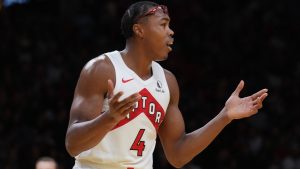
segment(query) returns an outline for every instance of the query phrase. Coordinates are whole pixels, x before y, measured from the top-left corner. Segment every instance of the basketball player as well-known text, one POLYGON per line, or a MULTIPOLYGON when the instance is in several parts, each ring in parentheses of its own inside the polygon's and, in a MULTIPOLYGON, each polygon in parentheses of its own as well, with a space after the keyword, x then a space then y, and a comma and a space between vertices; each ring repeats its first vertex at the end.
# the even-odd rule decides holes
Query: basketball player
POLYGON ((53 158, 49 157, 43 157, 39 158, 36 162, 36 164, 35 169, 57 169, 57 164, 55 160, 53 158))
POLYGON ((126 39, 126 46, 124 50, 108 52, 89 61, 84 67, 81 73, 75 91, 74 98, 71 108, 69 125, 66 137, 66 147, 70 155, 76 158, 73 169, 152 169, 152 155, 155 147, 157 134, 159 135, 167 160, 175 167, 180 168, 208 146, 227 124, 233 120, 251 116, 261 108, 263 100, 267 97, 267 89, 263 89, 248 97, 240 98, 239 94, 244 86, 244 81, 240 82, 235 90, 229 98, 221 112, 203 127, 193 132, 186 134, 182 115, 178 107, 179 97, 179 88, 175 76, 170 72, 162 68, 156 61, 165 60, 172 48, 174 32, 169 27, 170 20, 167 7, 150 2, 143 1, 135 3, 128 8, 123 16, 121 23, 122 32, 126 39))

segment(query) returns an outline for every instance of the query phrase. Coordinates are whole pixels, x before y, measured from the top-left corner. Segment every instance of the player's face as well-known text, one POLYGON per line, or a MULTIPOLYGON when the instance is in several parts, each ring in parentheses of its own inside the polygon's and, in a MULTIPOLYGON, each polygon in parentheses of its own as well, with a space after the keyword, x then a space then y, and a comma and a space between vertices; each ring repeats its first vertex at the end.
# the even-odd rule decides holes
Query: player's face
POLYGON ((158 61, 167 59, 168 53, 173 50, 172 49, 171 47, 173 44, 174 39, 172 37, 174 34, 173 30, 171 30, 169 26, 170 20, 169 16, 163 12, 161 11, 157 11, 156 13, 152 15, 147 17, 145 22, 143 23, 144 35, 144 43, 148 52, 152 54, 153 58, 151 59, 158 61))

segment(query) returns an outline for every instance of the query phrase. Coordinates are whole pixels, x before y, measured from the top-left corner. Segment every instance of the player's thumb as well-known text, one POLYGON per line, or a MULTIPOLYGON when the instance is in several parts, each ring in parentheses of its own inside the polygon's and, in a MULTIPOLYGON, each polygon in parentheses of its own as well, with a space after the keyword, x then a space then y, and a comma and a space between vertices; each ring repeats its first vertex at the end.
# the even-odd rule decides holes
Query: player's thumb
POLYGON ((238 97, 240 93, 244 86, 244 82, 242 79, 240 82, 233 93, 231 94, 233 95, 237 95, 238 97))
POLYGON ((107 91, 107 95, 108 99, 112 98, 113 94, 113 87, 114 89, 113 83, 111 79, 108 79, 107 83, 108 81, 108 85, 107 88, 108 86, 107 91))

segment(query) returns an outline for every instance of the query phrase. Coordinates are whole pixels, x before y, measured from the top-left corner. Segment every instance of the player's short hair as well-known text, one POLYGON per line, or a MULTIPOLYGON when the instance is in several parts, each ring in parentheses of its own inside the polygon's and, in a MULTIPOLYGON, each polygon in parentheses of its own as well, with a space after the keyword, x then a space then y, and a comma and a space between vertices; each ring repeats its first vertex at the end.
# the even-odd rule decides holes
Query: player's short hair
POLYGON ((121 32, 123 36, 127 39, 133 36, 133 30, 132 28, 135 23, 137 23, 139 17, 145 14, 149 9, 153 7, 158 6, 156 3, 148 1, 141 1, 133 4, 126 10, 122 18, 121 23, 121 32))

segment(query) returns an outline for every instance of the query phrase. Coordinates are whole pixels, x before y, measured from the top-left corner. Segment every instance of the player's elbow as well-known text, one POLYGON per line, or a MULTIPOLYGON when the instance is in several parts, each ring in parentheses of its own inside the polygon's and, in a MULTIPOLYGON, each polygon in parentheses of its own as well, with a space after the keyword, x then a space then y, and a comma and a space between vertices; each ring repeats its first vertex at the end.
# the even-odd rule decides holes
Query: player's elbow
POLYGON ((170 162, 171 165, 176 168, 181 168, 187 163, 182 162, 178 160, 176 161, 170 162))
POLYGON ((67 140, 66 142, 65 140, 65 146, 67 151, 70 156, 74 157, 75 155, 75 153, 72 147, 67 140))
POLYGON ((68 137, 66 137, 65 144, 66 149, 68 153, 70 156, 74 157, 79 154, 76 150, 76 148, 71 142, 70 144, 70 139, 69 141, 68 137))
POLYGON ((182 158, 175 157, 171 159, 168 159, 169 163, 174 167, 177 168, 181 168, 186 164, 187 164, 188 161, 187 161, 182 158))

